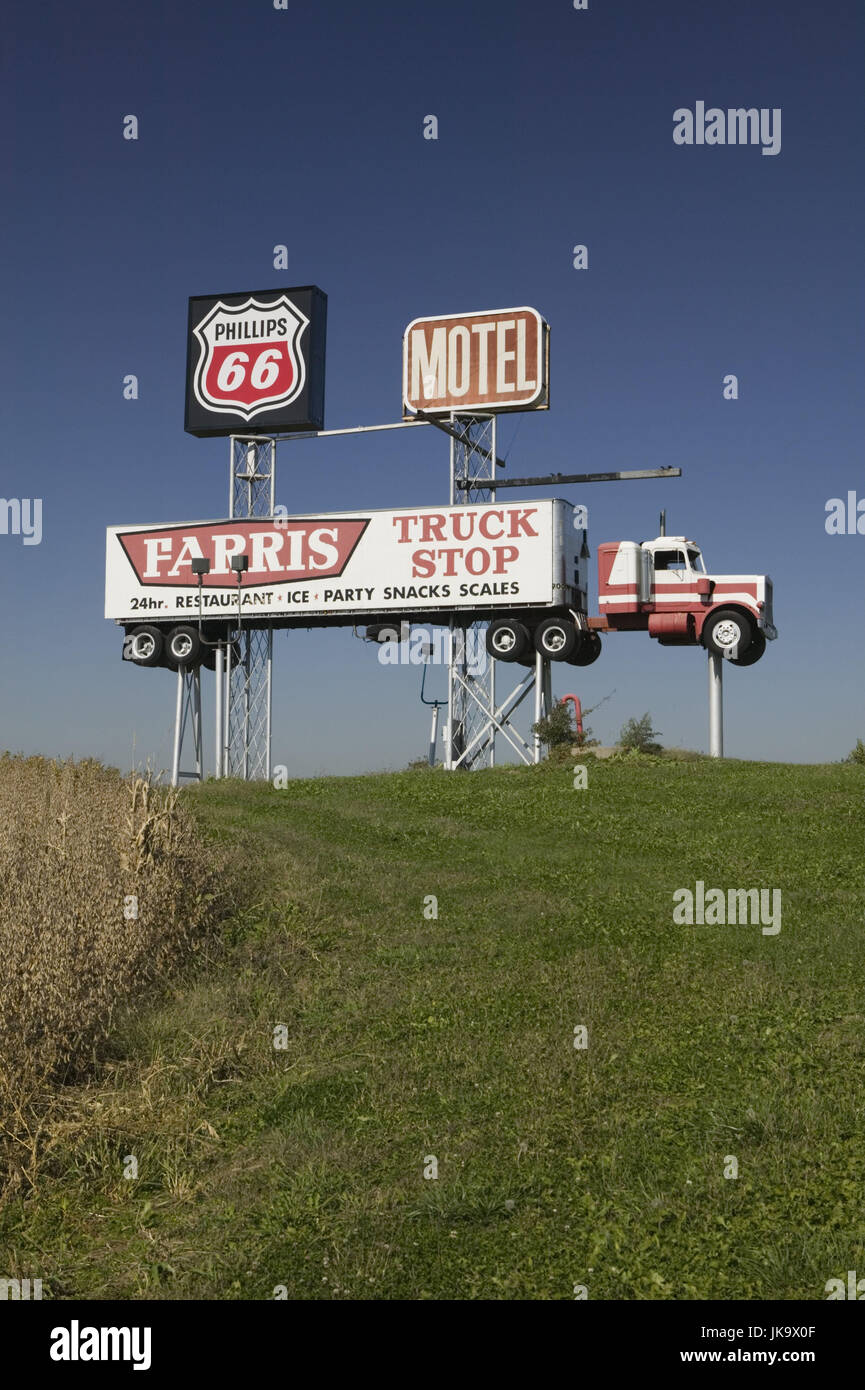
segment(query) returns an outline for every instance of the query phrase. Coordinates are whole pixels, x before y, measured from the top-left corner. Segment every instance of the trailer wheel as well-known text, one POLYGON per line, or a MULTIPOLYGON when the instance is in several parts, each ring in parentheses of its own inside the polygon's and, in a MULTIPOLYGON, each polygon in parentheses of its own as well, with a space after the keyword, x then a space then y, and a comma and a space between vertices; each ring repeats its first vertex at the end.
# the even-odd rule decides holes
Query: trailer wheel
POLYGON ((164 645, 164 638, 163 633, 159 627, 152 625, 143 625, 134 629, 128 636, 129 646, 129 658, 138 665, 146 667, 156 667, 162 658, 164 645))
POLYGON ((166 656, 172 665, 191 667, 197 663, 201 655, 201 642, 197 628, 186 624, 175 626, 170 632, 166 642, 166 656))
POLYGON ((489 655, 503 662, 516 662, 526 655, 530 648, 530 635, 525 625, 517 620, 504 618, 493 620, 488 626, 486 636, 486 650, 489 655))
POLYGON ((536 628, 534 634, 535 649, 545 658, 557 661, 566 661, 577 650, 580 634, 574 623, 566 618, 550 617, 543 620, 536 628))
POLYGON ((602 642, 599 634, 594 629, 581 633, 581 639, 573 655, 568 659, 568 663, 580 667, 585 667, 591 665, 599 658, 602 648, 602 642))
POLYGON ((749 648, 754 630, 750 621, 741 613, 734 609, 722 609, 708 617, 703 627, 701 637, 702 644, 712 653, 723 656, 733 653, 737 657, 741 658, 749 648))
POLYGON ((765 634, 761 629, 754 629, 749 646, 742 657, 731 658, 731 664, 746 667, 755 664, 763 655, 766 649, 767 641, 765 634))

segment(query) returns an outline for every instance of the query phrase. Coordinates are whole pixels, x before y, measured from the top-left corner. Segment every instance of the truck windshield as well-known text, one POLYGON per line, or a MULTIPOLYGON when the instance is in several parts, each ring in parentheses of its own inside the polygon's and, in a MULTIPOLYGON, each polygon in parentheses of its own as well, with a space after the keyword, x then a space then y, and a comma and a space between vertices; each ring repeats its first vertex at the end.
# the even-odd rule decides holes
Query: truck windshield
POLYGON ((683 549, 659 550, 654 551, 654 566, 656 570, 668 570, 682 573, 689 569, 705 573, 705 568, 701 553, 696 547, 688 547, 683 549))
POLYGON ((678 549, 673 550, 655 550, 654 555, 654 565, 656 570, 683 570, 686 566, 684 551, 678 549))

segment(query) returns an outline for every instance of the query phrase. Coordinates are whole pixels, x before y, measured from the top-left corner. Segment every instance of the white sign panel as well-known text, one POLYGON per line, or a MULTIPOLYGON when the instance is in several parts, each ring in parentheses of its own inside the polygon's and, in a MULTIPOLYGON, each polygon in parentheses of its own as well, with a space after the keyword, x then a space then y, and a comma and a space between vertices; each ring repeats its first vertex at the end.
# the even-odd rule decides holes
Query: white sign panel
POLYGON ((440 415, 474 410, 497 412, 549 408, 549 326, 533 307, 507 309, 414 319, 405 330, 403 353, 403 412, 406 419, 420 413, 440 415))
POLYGON ((199 613, 199 587, 191 562, 207 558, 211 565, 201 584, 201 614, 206 618, 231 618, 238 605, 238 586, 242 613, 254 619, 293 620, 333 615, 564 603, 583 533, 573 530, 573 507, 560 500, 396 509, 151 526, 111 527, 107 535, 106 580, 106 617, 124 621, 186 619, 199 613), (248 557, 248 569, 238 578, 230 559, 243 553, 248 557))

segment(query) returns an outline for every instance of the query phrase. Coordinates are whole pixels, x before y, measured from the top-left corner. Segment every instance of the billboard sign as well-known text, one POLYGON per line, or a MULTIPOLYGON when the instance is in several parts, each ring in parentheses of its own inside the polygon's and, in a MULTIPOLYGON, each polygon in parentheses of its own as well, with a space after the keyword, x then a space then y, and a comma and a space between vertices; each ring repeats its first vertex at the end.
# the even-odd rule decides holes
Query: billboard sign
POLYGON ((532 605, 565 603, 569 584, 576 584, 583 531, 575 529, 574 508, 565 501, 549 499, 527 503, 410 508, 150 526, 109 527, 106 558, 106 617, 122 621, 182 619, 198 614, 198 585, 191 561, 207 557, 211 567, 202 582, 202 615, 215 618, 237 612, 239 586, 242 611, 252 618, 288 621, 362 612, 532 605), (247 554, 248 568, 239 579, 231 567, 232 555, 247 554))
POLYGON ((510 309, 416 319, 405 329, 403 351, 403 414, 406 419, 420 412, 444 416, 453 411, 498 412, 549 408, 549 326, 534 308, 523 307, 510 309))
POLYGON ((190 298, 187 349, 186 431, 199 436, 278 433, 323 429, 326 316, 327 298, 315 285, 297 288, 190 298))

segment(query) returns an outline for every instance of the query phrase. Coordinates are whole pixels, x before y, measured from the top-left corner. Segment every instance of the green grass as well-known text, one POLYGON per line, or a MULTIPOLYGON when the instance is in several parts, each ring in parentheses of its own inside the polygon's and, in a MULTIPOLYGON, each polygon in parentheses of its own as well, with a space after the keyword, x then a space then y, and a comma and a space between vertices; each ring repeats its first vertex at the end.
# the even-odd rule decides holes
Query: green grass
POLYGON ((249 877, 250 907, 230 924, 220 951, 158 1004, 134 1013, 119 1027, 91 1085, 68 1089, 68 1129, 54 1134, 37 1194, 0 1214, 6 1274, 41 1276, 50 1297, 263 1299, 284 1284, 290 1299, 569 1299, 578 1283, 599 1299, 823 1299, 825 1280, 865 1266, 862 1156, 865 1055, 862 908, 862 768, 639 759, 593 764, 587 791, 574 790, 569 765, 457 775, 421 772, 292 782, 286 789, 213 782, 189 794, 210 836, 237 845, 249 877), (707 886, 780 888, 784 912, 779 936, 764 936, 758 926, 673 926, 673 893, 702 879, 707 886), (126 1154, 139 1159, 138 1181, 122 1179, 126 1154), (287 1025, 287 1050, 273 1049, 275 1025, 287 1025), (577 1024, 588 1026, 588 1049, 572 1046, 577 1024), (726 1155, 738 1158, 739 1178, 724 1179, 726 1155), (438 919, 424 918, 425 896, 437 896, 438 919), (427 1155, 438 1159, 438 1179, 422 1176, 427 1155))

